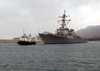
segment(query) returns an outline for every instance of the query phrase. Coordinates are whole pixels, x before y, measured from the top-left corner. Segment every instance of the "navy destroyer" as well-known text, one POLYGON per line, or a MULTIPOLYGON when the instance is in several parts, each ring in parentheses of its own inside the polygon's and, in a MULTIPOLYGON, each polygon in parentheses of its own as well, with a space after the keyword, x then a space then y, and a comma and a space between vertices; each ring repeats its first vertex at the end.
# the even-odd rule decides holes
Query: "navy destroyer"
POLYGON ((59 17, 63 19, 62 20, 58 20, 58 22, 62 22, 61 27, 60 28, 56 30, 54 34, 47 34, 39 33, 40 36, 45 44, 62 44, 75 43, 87 43, 87 39, 83 38, 80 37, 82 36, 77 36, 74 30, 75 29, 71 29, 67 28, 66 23, 68 24, 71 20, 71 19, 66 20, 65 18, 69 17, 67 16, 66 16, 65 12, 66 12, 65 10, 63 16, 61 16, 59 17))

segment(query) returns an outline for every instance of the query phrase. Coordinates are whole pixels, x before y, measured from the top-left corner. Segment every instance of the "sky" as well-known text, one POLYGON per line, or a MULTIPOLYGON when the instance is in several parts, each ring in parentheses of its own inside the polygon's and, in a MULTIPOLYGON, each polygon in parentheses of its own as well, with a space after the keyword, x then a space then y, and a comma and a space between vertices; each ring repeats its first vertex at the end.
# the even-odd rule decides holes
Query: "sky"
POLYGON ((83 28, 83 29, 87 27, 87 26, 91 26, 100 25, 100 0, 0 0, 0 39, 12 39, 16 37, 19 37, 23 35, 23 28, 28 36, 30 33, 32 36, 33 37, 39 33, 43 33, 45 31, 52 32, 50 33, 55 33, 55 30, 60 27, 61 22, 58 25, 57 20, 61 20, 62 19, 57 16, 62 16, 64 12, 65 9, 66 11, 66 15, 69 15, 68 19, 71 19, 70 23, 66 26, 71 29, 71 28, 75 30, 76 31, 83 28))

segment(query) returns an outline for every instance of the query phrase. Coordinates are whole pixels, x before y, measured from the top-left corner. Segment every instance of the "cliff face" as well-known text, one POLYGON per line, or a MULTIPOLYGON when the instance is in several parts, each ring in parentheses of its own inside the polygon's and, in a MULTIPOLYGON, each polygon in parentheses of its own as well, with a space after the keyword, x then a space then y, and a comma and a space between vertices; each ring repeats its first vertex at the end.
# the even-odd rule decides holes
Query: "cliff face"
POLYGON ((84 29, 81 29, 76 32, 76 34, 82 37, 83 38, 93 38, 100 37, 100 25, 98 26, 89 26, 84 29))

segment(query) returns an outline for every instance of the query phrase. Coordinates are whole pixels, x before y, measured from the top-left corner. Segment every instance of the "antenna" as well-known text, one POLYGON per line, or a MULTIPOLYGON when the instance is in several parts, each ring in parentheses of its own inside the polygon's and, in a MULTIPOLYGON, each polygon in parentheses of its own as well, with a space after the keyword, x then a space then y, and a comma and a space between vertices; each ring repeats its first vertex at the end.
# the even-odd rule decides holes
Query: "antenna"
POLYGON ((23 29, 23 36, 25 33, 25 29, 23 29))
POLYGON ((38 33, 40 33, 40 26, 38 29, 38 33))
POLYGON ((62 20, 58 20, 59 22, 62 21, 62 24, 61 25, 63 29, 66 25, 67 28, 66 23, 65 21, 68 21, 67 25, 69 22, 70 20, 71 22, 71 19, 67 19, 67 20, 65 18, 70 16, 68 15, 67 17, 65 13, 67 12, 66 11, 65 9, 64 12, 63 16, 59 16, 61 19, 62 17, 62 20))
POLYGON ((66 10, 64 10, 64 15, 66 12, 66 10))

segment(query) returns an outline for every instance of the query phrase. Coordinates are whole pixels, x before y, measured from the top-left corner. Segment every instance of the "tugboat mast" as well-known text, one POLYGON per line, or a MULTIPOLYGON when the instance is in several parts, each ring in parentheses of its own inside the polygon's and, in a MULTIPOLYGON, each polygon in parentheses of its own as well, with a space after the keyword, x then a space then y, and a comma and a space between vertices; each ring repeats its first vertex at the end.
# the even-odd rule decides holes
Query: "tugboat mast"
POLYGON ((23 35, 25 35, 25 29, 23 29, 23 35))
POLYGON ((57 20, 63 23, 61 25, 63 29, 65 25, 66 27, 66 22, 64 21, 68 21, 68 24, 70 20, 71 22, 71 19, 67 20, 65 18, 70 16, 68 15, 67 17, 65 13, 67 12, 66 11, 65 9, 64 12, 63 16, 58 16, 63 19, 61 20, 57 20))

